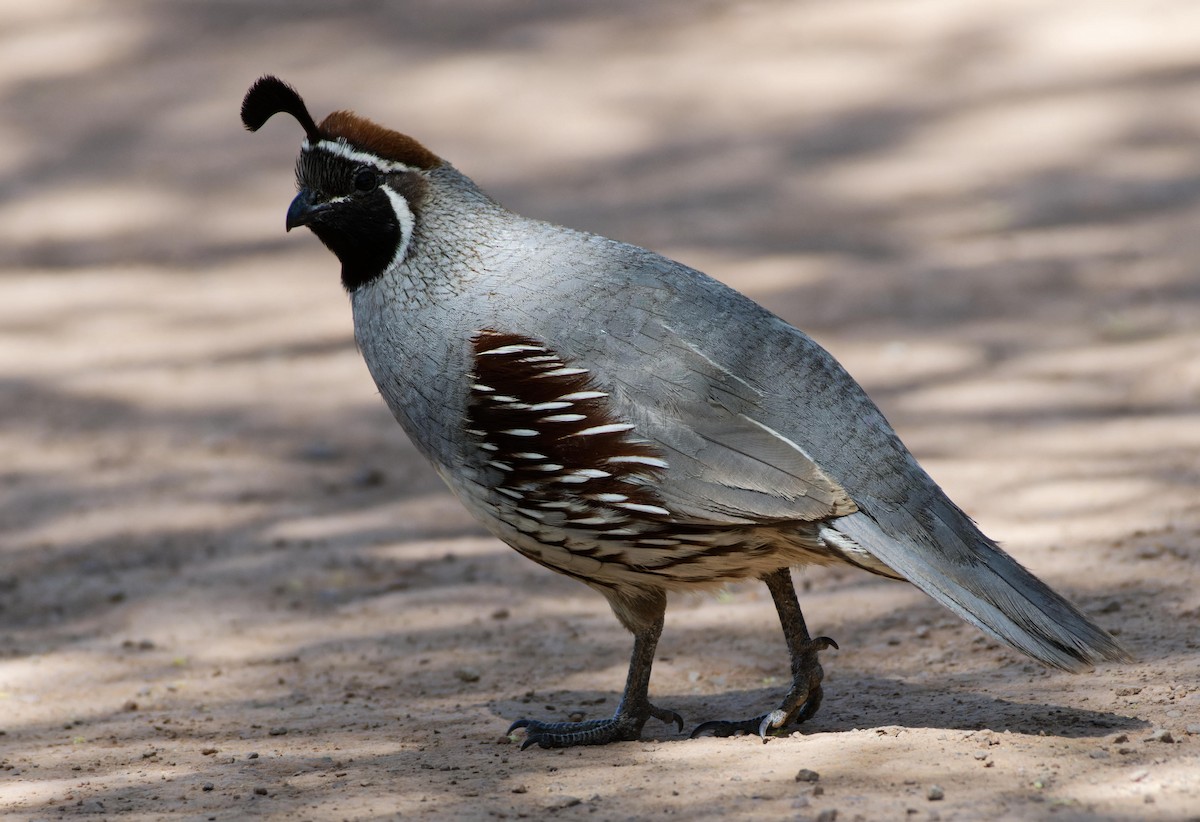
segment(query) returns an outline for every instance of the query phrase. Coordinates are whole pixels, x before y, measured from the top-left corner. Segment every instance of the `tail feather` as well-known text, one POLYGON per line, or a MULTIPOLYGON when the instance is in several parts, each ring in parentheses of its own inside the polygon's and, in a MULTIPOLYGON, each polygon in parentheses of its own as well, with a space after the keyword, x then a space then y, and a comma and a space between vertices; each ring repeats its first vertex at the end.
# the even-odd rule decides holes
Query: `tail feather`
POLYGON ((913 584, 982 631, 1048 665, 1068 671, 1083 671, 1102 661, 1129 661, 1131 657, 1111 635, 1028 571, 983 534, 966 515, 941 494, 917 517, 903 509, 890 509, 882 522, 864 510, 831 522, 831 527, 873 554, 913 584))

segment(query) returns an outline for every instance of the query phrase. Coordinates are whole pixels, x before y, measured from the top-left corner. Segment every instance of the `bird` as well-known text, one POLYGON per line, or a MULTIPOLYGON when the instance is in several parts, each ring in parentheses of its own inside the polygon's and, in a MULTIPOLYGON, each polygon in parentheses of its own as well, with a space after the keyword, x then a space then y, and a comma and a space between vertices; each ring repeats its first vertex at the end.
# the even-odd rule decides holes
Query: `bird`
POLYGON ((298 190, 286 213, 285 230, 306 226, 335 255, 352 310, 355 340, 382 398, 412 441, 466 508, 488 531, 529 559, 599 591, 634 641, 623 694, 613 716, 566 723, 520 717, 507 732, 523 747, 561 748, 637 740, 651 717, 684 731, 681 715, 650 702, 650 674, 670 592, 716 590, 738 580, 761 579, 774 601, 790 656, 792 684, 777 708, 748 719, 715 719, 697 725, 691 735, 778 737, 816 714, 823 698, 820 653, 838 645, 829 637, 810 635, 795 591, 792 568, 840 563, 914 585, 979 630, 1050 667, 1074 672, 1131 658, 1113 637, 990 540, 919 465, 862 387, 813 339, 742 294, 700 272, 641 247, 517 215, 416 139, 342 109, 316 123, 295 88, 266 74, 251 84, 240 109, 244 127, 255 132, 277 113, 291 115, 305 132, 295 170, 298 190))

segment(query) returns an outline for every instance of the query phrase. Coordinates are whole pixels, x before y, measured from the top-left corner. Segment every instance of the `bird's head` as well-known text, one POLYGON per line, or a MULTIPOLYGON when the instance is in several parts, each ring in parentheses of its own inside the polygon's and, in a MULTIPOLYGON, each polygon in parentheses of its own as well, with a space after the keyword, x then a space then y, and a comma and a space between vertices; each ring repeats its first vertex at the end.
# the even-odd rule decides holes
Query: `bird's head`
POLYGON ((393 131, 347 111, 334 111, 317 125, 296 90, 274 76, 267 75, 254 82, 242 102, 241 117, 246 128, 255 132, 276 113, 289 113, 300 123, 306 134, 296 166, 298 193, 287 210, 286 229, 306 225, 337 256, 342 266, 342 283, 351 293, 403 260, 409 250, 428 184, 427 174, 445 163, 413 138, 393 131))

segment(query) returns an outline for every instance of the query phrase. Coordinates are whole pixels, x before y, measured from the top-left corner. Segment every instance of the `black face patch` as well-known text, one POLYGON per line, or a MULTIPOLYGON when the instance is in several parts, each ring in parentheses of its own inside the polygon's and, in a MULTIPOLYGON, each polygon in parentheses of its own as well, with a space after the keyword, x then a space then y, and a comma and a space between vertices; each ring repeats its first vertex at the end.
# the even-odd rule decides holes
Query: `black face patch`
MULTIPOLYGON (((311 202, 317 207, 306 224, 342 263, 342 283, 350 293, 381 276, 395 257, 404 239, 404 227, 401 221, 408 215, 400 215, 388 194, 387 188, 397 192, 408 201, 419 188, 405 178, 415 176, 416 172, 395 172, 388 174, 369 164, 341 157, 319 148, 311 148, 303 151, 297 163, 296 175, 299 188, 309 192, 311 202)), ((416 210, 409 201, 409 208, 415 217, 416 210)))

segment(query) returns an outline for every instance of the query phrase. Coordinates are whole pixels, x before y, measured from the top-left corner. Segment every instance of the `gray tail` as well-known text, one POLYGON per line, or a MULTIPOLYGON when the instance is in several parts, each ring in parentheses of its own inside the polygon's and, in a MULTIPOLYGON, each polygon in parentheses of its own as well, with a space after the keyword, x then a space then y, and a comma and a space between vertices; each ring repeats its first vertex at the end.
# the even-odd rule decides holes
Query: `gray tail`
POLYGON ((938 491, 919 514, 891 507, 884 518, 862 511, 833 521, 829 526, 866 549, 920 589, 981 630, 1045 664, 1068 671, 1083 671, 1102 661, 1130 661, 1130 655, 1110 635, 987 538, 962 511, 938 491))

